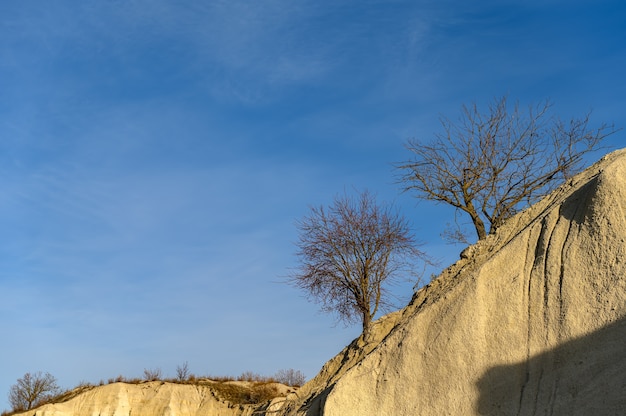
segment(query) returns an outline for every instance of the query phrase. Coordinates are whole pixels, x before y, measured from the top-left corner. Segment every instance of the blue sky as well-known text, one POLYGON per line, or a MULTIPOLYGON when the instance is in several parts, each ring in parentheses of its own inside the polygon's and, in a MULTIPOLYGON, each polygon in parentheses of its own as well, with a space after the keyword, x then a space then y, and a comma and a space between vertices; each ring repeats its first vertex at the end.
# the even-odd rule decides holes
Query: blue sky
MULTIPOLYGON (((295 264, 293 242, 298 238, 294 223, 313 205, 328 204, 337 193, 368 188, 382 201, 392 201, 412 223, 427 252, 441 260, 443 268, 458 258, 459 247, 445 245, 438 235, 452 214, 445 207, 420 203, 400 190, 393 165, 410 157, 403 145, 409 139, 430 140, 438 129, 438 116, 457 117, 462 103, 483 102, 504 94, 525 104, 551 98, 555 113, 567 118, 593 110, 592 120, 625 127, 626 5, 622 0, 438 1, 168 1, 164 0, 54 1, 0 2, 0 228, 0 333, 0 396, 27 371, 50 371, 64 387, 122 376, 140 377, 144 368, 161 368, 165 376, 174 376, 176 366, 187 360, 194 374, 237 375, 247 370, 269 375, 282 368, 298 368, 309 377, 359 333, 358 326, 344 328, 280 280, 295 264)), ((624 147, 623 131, 606 139, 607 146, 624 147)), ((411 284, 396 288, 399 297, 410 298, 411 284)))

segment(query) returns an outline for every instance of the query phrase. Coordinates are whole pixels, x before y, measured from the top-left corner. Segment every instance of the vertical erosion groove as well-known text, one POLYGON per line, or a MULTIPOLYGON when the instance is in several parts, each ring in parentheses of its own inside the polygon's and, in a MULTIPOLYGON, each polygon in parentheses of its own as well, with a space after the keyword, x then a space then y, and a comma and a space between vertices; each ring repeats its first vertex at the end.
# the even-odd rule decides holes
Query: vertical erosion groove
POLYGON ((522 273, 526 283, 526 290, 525 297, 527 310, 526 323, 527 332, 526 341, 526 352, 525 373, 523 382, 520 391, 519 401, 517 415, 520 416, 523 408, 524 397, 530 378, 531 338, 532 302, 532 276, 537 254, 537 249, 542 233, 543 226, 533 227, 530 232, 527 241, 524 266, 522 273))

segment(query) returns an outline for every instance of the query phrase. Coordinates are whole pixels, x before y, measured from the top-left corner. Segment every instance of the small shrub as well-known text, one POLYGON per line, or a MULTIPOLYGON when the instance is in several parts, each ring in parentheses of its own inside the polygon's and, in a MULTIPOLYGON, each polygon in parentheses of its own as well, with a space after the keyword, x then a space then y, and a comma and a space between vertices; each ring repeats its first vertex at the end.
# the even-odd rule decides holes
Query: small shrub
POLYGON ((147 381, 153 381, 160 380, 162 377, 162 373, 160 368, 156 368, 151 370, 149 369, 144 369, 144 379, 147 381))
POLYGON ((246 371, 241 374, 237 379, 237 381, 243 381, 263 383, 276 382, 276 381, 275 377, 271 376, 264 376, 257 373, 255 373, 251 371, 246 371))
POLYGON ((251 371, 245 371, 236 379, 239 381, 261 381, 262 377, 262 376, 258 374, 251 371))

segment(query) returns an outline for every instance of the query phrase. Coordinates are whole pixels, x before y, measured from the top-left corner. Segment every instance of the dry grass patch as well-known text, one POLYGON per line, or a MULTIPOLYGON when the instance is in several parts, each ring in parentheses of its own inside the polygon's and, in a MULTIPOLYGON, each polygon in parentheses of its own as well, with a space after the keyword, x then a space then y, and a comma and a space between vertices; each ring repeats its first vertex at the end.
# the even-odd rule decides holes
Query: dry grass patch
POLYGON ((211 383, 210 387, 214 390, 216 395, 219 399, 238 404, 258 404, 267 402, 277 397, 282 396, 281 392, 276 383, 272 382, 229 381, 211 383))

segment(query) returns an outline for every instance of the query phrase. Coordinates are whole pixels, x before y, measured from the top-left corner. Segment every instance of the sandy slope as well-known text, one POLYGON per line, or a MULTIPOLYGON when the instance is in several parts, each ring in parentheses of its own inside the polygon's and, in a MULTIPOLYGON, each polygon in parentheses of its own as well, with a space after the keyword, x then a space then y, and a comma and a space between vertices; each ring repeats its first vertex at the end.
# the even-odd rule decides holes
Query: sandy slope
MULTIPOLYGON (((278 398, 269 405, 236 405, 228 402, 219 397, 209 383, 201 385, 180 384, 155 381, 138 384, 116 383, 92 388, 63 403, 50 404, 17 415, 22 416, 201 416, 250 416, 265 412, 281 405, 283 398, 278 398)), ((277 383, 277 388, 285 394, 293 390, 277 383)))

